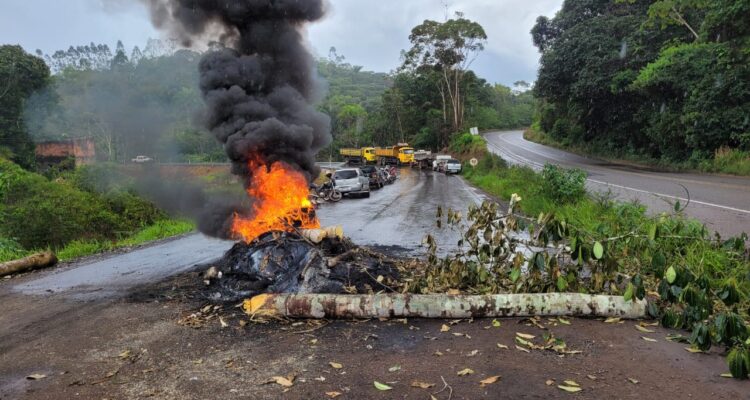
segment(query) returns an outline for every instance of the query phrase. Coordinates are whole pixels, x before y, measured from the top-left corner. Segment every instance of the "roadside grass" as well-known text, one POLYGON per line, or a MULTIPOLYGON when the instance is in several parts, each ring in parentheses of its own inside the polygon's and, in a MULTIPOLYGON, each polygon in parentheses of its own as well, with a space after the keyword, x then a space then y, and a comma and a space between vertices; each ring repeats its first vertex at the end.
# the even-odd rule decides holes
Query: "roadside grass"
POLYGON ((195 229, 195 225, 192 221, 181 219, 169 219, 158 221, 150 226, 146 227, 132 235, 117 241, 79 240, 72 241, 62 248, 56 251, 57 256, 60 261, 69 261, 78 258, 118 249, 119 248, 134 246, 191 232, 195 229))
MULTIPOLYGON (((183 219, 168 219, 158 221, 152 225, 144 228, 131 235, 119 240, 114 241, 90 239, 80 239, 72 241, 55 251, 59 261, 69 261, 79 258, 122 248, 134 246, 191 232, 195 229, 195 224, 191 221, 183 219)), ((0 263, 24 257, 38 251, 26 250, 10 239, 0 238, 0 263)))
POLYGON ((574 144, 566 141, 558 141, 551 137, 536 126, 532 126, 524 132, 524 138, 529 141, 572 152, 579 155, 600 157, 613 162, 630 163, 654 167, 669 171, 696 171, 743 176, 750 176, 750 152, 723 147, 717 150, 712 158, 699 161, 688 160, 683 162, 678 162, 661 159, 656 159, 626 152, 614 154, 610 151, 599 146, 574 144))

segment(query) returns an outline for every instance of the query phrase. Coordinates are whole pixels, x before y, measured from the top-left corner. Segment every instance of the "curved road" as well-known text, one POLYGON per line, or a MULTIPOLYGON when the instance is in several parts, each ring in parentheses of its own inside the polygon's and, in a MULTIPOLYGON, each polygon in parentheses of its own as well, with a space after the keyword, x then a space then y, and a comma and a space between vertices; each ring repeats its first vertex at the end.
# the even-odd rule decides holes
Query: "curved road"
POLYGON ((588 172, 589 178, 587 184, 589 190, 601 193, 610 192, 620 200, 635 200, 647 206, 651 212, 672 211, 674 202, 679 200, 683 206, 687 201, 686 188, 689 193, 690 203, 686 210, 686 214, 705 223, 709 230, 716 231, 725 237, 738 235, 743 232, 750 232, 750 178, 706 174, 661 172, 650 169, 618 164, 577 155, 525 140, 522 131, 511 131, 507 132, 491 132, 484 135, 487 140, 489 149, 513 164, 525 165, 540 170, 546 162, 569 168, 579 168, 588 172))

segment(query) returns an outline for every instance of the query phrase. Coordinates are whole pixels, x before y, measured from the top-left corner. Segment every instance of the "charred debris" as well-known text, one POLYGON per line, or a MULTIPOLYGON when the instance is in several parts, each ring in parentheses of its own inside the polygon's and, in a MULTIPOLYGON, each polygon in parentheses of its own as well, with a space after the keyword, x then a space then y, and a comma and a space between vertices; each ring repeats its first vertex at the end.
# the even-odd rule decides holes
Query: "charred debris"
POLYGON ((313 230, 312 241, 307 231, 286 232, 280 231, 266 233, 252 242, 239 241, 219 260, 206 270, 203 276, 206 290, 205 295, 213 302, 235 302, 244 300, 263 293, 290 293, 309 294, 316 293, 339 294, 361 294, 397 291, 406 261, 388 256, 354 244, 349 239, 342 236, 315 237, 315 233, 322 230, 313 230))

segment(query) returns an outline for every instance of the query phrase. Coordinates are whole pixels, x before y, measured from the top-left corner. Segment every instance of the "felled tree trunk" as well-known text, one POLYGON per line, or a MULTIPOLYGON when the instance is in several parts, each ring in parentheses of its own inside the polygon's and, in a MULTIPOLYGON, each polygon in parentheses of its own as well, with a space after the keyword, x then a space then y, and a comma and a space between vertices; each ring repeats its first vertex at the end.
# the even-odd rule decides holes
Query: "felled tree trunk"
POLYGON ((38 268, 41 268, 53 265, 58 261, 54 253, 50 252, 42 252, 24 258, 3 263, 0 263, 0 276, 27 271, 38 268))
POLYGON ((297 318, 391 318, 395 317, 444 318, 450 319, 459 318, 544 316, 615 317, 630 319, 642 318, 646 316, 646 301, 626 301, 621 296, 590 295, 574 293, 548 293, 544 294, 458 295, 420 295, 398 294, 354 295, 320 294, 263 294, 244 301, 244 309, 249 315, 278 316, 297 318))

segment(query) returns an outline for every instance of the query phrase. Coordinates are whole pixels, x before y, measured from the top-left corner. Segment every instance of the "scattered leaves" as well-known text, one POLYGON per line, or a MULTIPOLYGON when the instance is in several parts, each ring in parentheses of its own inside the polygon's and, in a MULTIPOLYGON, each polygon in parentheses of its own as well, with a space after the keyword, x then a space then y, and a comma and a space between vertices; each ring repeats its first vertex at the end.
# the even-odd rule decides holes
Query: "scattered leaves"
POLYGON ((643 336, 641 338, 646 341, 649 342, 659 342, 655 339, 643 336))
POLYGON ((685 347, 685 350, 691 353, 703 353, 703 351, 697 348, 689 347, 685 347))
POLYGON ((636 379, 632 378, 628 378, 628 381, 632 383, 632 384, 636 384, 640 383, 640 381, 636 379))
POLYGON ((391 367, 387 370, 390 372, 396 372, 402 369, 400 365, 396 365, 391 367))
POLYGON ((333 391, 332 391, 324 393, 330 398, 335 398, 341 396, 342 394, 341 392, 333 391))
POLYGON ((510 348, 506 345, 499 343, 496 344, 498 348, 503 349, 508 349, 510 348))
POLYGON ((530 340, 535 338, 535 336, 533 335, 517 332, 516 331, 516 336, 517 336, 524 339, 530 340))
POLYGON ((491 376, 479 382, 481 387, 484 387, 488 385, 496 383, 501 377, 502 376, 491 376))
POLYGON ((329 362, 329 364, 332 368, 337 369, 342 369, 343 367, 343 365, 337 362, 329 362))
POLYGON ((570 380, 566 380, 565 379, 564 384, 568 386, 580 387, 580 386, 576 381, 570 380))
POLYGON ((472 357, 477 355, 478 354, 478 350, 474 349, 476 350, 473 350, 467 354, 467 357, 472 357))
POLYGON ((466 368, 457 373, 458 376, 464 376, 469 375, 474 373, 474 371, 472 369, 466 368))
POLYGON ((554 384, 556 382, 552 379, 549 379, 544 383, 548 386, 550 386, 554 384))
POLYGON ((275 383, 281 386, 286 388, 291 387, 294 385, 293 380, 294 380, 294 376, 286 377, 279 376, 275 376, 271 378, 273 383, 275 383))
POLYGON ((640 325, 634 325, 635 329, 641 332, 646 333, 654 333, 655 331, 644 327, 640 325))
POLYGON ((531 352, 527 349, 519 346, 517 345, 516 344, 515 348, 520 351, 527 352, 525 353, 529 353, 531 352))
POLYGON ((375 381, 373 382, 374 386, 377 390, 384 391, 392 390, 392 387, 388 385, 378 382, 379 381, 375 381))
POLYGON ((621 320, 621 318, 615 317, 609 317, 603 322, 608 323, 619 323, 621 320))
POLYGON ((492 324, 492 326, 497 328, 501 327, 501 322, 499 320, 495 319, 493 319, 492 324))
POLYGON ((583 389, 582 388, 574 386, 557 385, 559 386, 556 386, 560 389, 570 393, 574 393, 579 392, 583 389))
POLYGON ((47 375, 38 373, 34 373, 27 376, 26 377, 27 380, 39 380, 43 379, 47 377, 47 375))
POLYGON ((450 331, 450 327, 448 325, 444 324, 441 327, 440 332, 446 332, 450 331))
POLYGON ((415 380, 411 383, 411 387, 419 388, 424 389, 428 389, 435 386, 435 384, 429 383, 424 382, 415 380))

